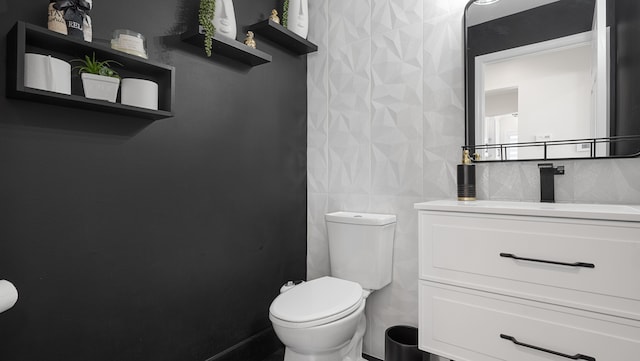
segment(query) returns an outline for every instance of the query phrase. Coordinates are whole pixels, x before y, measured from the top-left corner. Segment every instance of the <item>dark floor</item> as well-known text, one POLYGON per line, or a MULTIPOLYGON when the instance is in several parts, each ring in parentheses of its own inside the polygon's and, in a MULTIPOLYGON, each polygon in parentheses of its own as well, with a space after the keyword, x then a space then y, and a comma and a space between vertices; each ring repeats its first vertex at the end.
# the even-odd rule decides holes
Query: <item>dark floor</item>
POLYGON ((263 361, 283 361, 284 357, 284 349, 281 349, 264 359, 263 361))
MULTIPOLYGON (((281 349, 263 360, 264 361, 283 361, 284 357, 284 349, 281 349)), ((367 355, 363 355, 366 359, 376 361, 381 361, 367 355)))

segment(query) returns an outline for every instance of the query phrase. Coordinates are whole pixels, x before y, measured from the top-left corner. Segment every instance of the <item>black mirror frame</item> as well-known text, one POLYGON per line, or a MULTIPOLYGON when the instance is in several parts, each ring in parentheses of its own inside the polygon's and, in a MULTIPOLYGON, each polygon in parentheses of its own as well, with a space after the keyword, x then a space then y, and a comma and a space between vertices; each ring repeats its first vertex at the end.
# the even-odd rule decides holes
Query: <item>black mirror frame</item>
MULTIPOLYGON (((470 103, 468 87, 469 83, 469 75, 468 38, 467 15, 468 10, 475 2, 475 0, 469 0, 465 6, 463 14, 462 26, 463 40, 463 55, 464 59, 463 63, 464 81, 465 117, 465 145, 461 147, 463 150, 469 150, 471 154, 477 154, 478 150, 487 149, 505 149, 511 147, 542 147, 544 150, 544 157, 533 159, 522 159, 510 160, 505 158, 498 160, 489 160, 473 159, 474 162, 483 162, 487 163, 504 162, 522 162, 531 161, 564 160, 612 159, 640 157, 640 151, 636 153, 627 155, 601 156, 595 156, 595 148, 597 144, 611 144, 624 141, 640 141, 640 135, 634 136, 617 136, 605 138, 571 139, 559 141, 517 143, 509 144, 500 144, 476 145, 474 137, 475 133, 475 123, 470 123, 469 108, 470 103), (571 144, 580 144, 583 143, 588 143, 592 144, 591 152, 589 157, 571 158, 547 158, 547 151, 548 147, 571 144)), ((502 151, 500 155, 506 157, 506 151, 502 151)))

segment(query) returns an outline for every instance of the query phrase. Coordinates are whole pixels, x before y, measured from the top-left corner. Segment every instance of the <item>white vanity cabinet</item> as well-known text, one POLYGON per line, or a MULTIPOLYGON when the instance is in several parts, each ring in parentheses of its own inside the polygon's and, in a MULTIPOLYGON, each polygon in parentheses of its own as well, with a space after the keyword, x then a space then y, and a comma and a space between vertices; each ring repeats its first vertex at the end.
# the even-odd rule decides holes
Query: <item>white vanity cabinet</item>
POLYGON ((620 206, 478 201, 474 202, 438 201, 415 204, 419 213, 419 295, 420 299, 419 349, 459 361, 553 361, 562 360, 633 361, 640 360, 640 207, 620 206))

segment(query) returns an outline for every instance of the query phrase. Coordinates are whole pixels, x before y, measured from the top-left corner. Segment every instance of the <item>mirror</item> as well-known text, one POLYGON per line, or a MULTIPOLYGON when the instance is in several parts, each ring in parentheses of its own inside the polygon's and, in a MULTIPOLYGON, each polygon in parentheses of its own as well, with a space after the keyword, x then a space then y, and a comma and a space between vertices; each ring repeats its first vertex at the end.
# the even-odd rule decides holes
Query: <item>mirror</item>
POLYGON ((466 139, 467 147, 479 155, 481 161, 600 158, 605 157, 628 157, 640 155, 640 100, 634 99, 640 92, 640 47, 636 44, 640 36, 640 0, 472 0, 467 5, 465 12, 466 139))

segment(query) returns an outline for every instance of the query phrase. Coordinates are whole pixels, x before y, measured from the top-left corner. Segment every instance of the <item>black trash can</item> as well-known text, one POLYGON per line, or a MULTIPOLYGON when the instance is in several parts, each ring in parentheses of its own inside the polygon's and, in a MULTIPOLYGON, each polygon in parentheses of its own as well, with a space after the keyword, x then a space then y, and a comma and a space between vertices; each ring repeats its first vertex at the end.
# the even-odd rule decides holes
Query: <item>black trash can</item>
POLYGON ((431 354, 418 350, 418 329, 411 326, 392 326, 385 331, 385 361, 429 361, 431 354))

